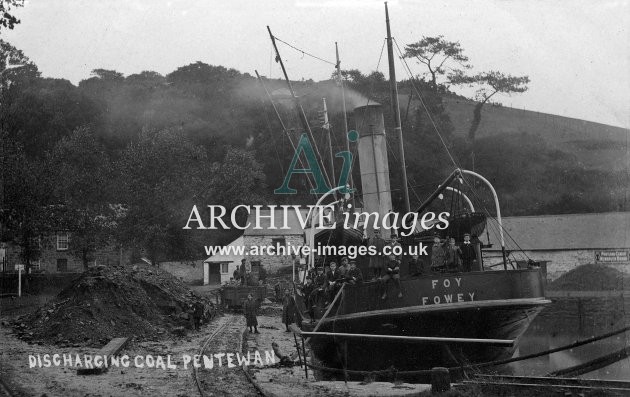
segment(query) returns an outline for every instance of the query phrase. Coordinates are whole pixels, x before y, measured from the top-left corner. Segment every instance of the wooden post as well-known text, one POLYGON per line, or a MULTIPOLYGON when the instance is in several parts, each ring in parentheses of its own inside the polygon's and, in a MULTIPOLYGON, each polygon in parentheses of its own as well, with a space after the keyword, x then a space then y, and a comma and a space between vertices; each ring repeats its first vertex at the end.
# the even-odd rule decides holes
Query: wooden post
POLYGON ((450 390, 450 377, 448 369, 443 367, 434 367, 431 371, 431 393, 441 393, 450 390))
POLYGON ((303 336, 301 336, 302 345, 304 361, 304 365, 305 375, 306 379, 308 379, 308 374, 307 363, 305 345, 303 336))
MULTIPOLYGON (((298 357, 300 361, 301 363, 302 361, 302 357, 300 352, 300 348, 298 343, 297 338, 295 333, 293 333, 295 343, 297 352, 298 353, 298 357)), ((305 362, 304 360, 304 364, 305 366, 305 362)))

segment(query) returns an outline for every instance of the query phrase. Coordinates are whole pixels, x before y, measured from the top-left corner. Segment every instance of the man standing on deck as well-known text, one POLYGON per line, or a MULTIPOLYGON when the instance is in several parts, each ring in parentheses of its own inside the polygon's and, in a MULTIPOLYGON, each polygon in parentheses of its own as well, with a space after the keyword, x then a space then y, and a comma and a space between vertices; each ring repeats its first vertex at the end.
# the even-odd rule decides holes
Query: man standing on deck
POLYGON ((447 246, 445 250, 446 260, 446 267, 449 272, 457 272, 461 271, 460 266, 461 261, 460 261, 462 254, 460 247, 456 246, 455 238, 450 238, 448 248, 447 246))
POLYGON ((345 256, 341 258, 341 263, 337 270, 343 278, 345 276, 348 270, 348 258, 345 256))
POLYGON ((446 253, 439 236, 434 236, 434 243, 431 250, 431 270, 435 272, 444 270, 446 253))
POLYGON ((382 254, 383 249, 386 244, 385 240, 381 238, 379 229, 374 229, 374 236, 368 239, 367 243, 368 247, 374 247, 376 254, 369 257, 369 267, 373 273, 373 279, 375 280, 381 277, 386 265, 386 258, 382 254))
POLYGON ((468 272, 472 271, 472 266, 473 262, 476 258, 476 253, 474 247, 470 241, 470 234, 465 232, 464 237, 464 244, 460 247, 461 251, 462 262, 463 270, 464 272, 468 272))

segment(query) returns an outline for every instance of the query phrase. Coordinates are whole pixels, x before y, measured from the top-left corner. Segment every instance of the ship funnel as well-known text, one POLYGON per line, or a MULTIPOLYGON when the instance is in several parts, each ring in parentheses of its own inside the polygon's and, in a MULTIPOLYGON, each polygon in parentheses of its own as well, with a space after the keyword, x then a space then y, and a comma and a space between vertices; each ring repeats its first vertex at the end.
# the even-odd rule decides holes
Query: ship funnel
MULTIPOLYGON (((386 137, 382 107, 380 104, 371 104, 354 108, 354 117, 356 125, 356 129, 359 133, 358 152, 362 185, 363 203, 363 211, 370 212, 378 212, 381 217, 392 210, 386 137)), ((371 234, 369 227, 367 232, 371 234)))

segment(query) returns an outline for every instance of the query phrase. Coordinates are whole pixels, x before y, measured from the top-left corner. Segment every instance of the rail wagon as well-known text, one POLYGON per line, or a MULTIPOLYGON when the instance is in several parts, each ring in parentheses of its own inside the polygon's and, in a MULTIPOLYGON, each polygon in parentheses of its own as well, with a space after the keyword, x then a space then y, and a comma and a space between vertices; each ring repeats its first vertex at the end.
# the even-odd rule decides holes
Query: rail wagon
POLYGON ((221 288, 221 302, 224 308, 239 310, 243 307, 243 303, 247 298, 248 294, 252 294, 254 299, 260 305, 267 295, 267 286, 225 286, 221 288))

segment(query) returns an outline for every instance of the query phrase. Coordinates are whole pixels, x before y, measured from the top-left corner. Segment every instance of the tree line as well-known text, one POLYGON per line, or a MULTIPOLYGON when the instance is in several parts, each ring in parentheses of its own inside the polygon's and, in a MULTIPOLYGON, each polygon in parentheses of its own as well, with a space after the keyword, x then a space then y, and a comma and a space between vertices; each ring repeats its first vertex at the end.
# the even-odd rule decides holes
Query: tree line
MULTIPOLYGON (((291 182, 301 193, 295 196, 273 196, 273 189, 280 186, 301 130, 293 105, 283 97, 282 82, 263 79, 271 96, 267 96, 256 78, 236 70, 197 62, 180 67, 165 76, 149 70, 126 76, 114 70, 96 69, 76 86, 67 80, 42 77, 36 65, 20 50, 0 39, 0 115, 2 183, 0 198, 1 239, 21 245, 26 264, 38 257, 34 238, 63 229, 73 232, 70 247, 87 265, 97 248, 105 244, 120 245, 141 252, 154 262, 200 257, 202 245, 227 243, 236 236, 225 230, 216 232, 181 230, 193 205, 215 204, 230 208, 240 204, 314 204, 306 177, 291 182)), ((408 170, 414 201, 421 202, 453 168, 444 145, 467 167, 471 166, 494 180, 505 198, 505 214, 598 211, 625 208, 620 198, 597 193, 603 186, 625 182, 624 175, 580 169, 577 160, 567 153, 554 151, 526 134, 497 139, 475 138, 484 106, 496 95, 524 92, 529 81, 526 76, 512 76, 494 71, 471 74, 468 60, 457 42, 450 42, 439 36, 405 46, 405 57, 417 61, 418 75, 400 82, 401 94, 419 88, 425 108, 405 106, 402 117, 408 170), (467 136, 455 136, 453 126, 444 104, 444 97, 455 95, 450 88, 461 84, 477 86, 476 104, 467 136), (576 186, 580 194, 567 194, 576 186)), ((335 78, 320 82, 293 82, 316 134, 316 144, 323 145, 327 131, 320 124, 321 97, 326 97, 331 107, 333 153, 346 148, 342 117, 336 104, 339 82, 335 78)), ((385 105, 386 126, 392 126, 388 81, 380 71, 364 74, 357 70, 345 70, 341 74, 349 91, 385 105)), ((389 155, 395 209, 401 208, 402 197, 396 156, 389 155)), ((353 167, 355 186, 360 186, 360 171, 353 167)), ((394 134, 387 135, 391 147, 397 147, 394 134)))

